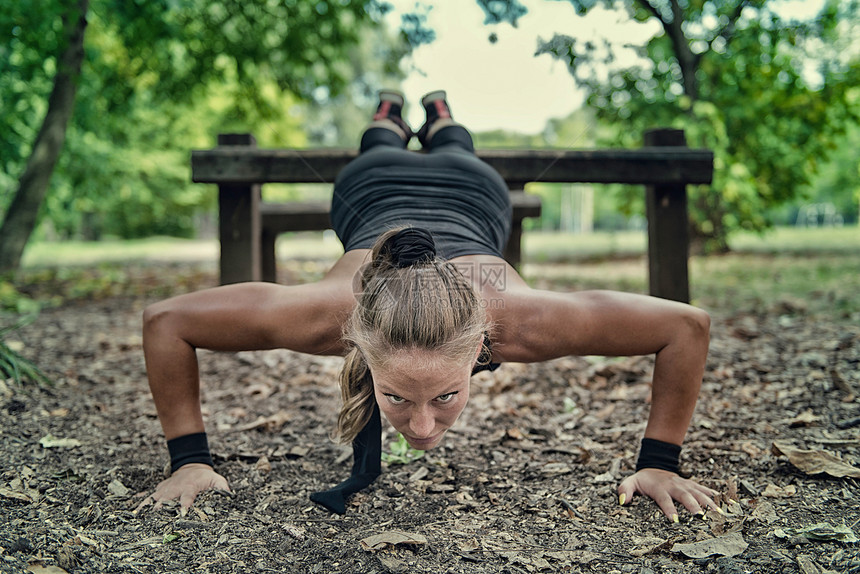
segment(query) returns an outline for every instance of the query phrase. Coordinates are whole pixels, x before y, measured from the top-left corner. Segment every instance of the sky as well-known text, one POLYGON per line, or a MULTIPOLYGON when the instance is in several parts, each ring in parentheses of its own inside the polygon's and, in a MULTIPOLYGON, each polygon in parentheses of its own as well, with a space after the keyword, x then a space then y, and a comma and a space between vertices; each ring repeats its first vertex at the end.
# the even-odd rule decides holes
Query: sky
MULTIPOLYGON (((630 21, 624 12, 595 8, 585 17, 578 17, 568 1, 520 0, 530 11, 518 21, 517 29, 505 24, 490 27, 483 24, 485 15, 475 0, 433 0, 427 15, 427 23, 436 33, 435 42, 417 48, 405 67, 411 72, 402 86, 407 100, 405 115, 415 130, 420 126, 424 119, 420 99, 425 93, 439 89, 446 89, 453 116, 474 131, 501 129, 530 134, 540 133, 549 119, 566 117, 583 104, 584 94, 576 86, 565 64, 548 55, 534 56, 540 38, 547 41, 556 33, 563 33, 581 40, 607 36, 640 45, 659 30, 655 22, 642 24, 630 21), (488 37, 494 31, 499 38, 495 44, 489 42, 488 37)), ((823 0, 783 0, 776 3, 781 14, 804 18, 815 15, 823 0)), ((388 17, 391 27, 399 27, 401 14, 415 10, 416 0, 387 0, 395 9, 388 17)), ((631 63, 636 56, 629 50, 618 61, 631 63)))

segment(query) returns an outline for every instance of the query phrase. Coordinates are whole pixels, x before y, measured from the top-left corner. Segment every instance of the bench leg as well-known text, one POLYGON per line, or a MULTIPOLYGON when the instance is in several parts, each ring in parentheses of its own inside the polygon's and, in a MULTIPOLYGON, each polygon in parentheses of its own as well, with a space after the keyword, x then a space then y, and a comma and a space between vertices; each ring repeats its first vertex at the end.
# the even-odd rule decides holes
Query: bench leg
POLYGON ((515 219, 512 223, 511 235, 510 236, 504 251, 504 258, 510 265, 516 269, 518 269, 521 262, 522 221, 521 219, 515 219))
POLYGON ((227 284, 260 280, 259 244, 260 228, 260 215, 259 210, 260 194, 259 185, 243 186, 220 185, 219 190, 219 228, 220 250, 220 284, 227 284))
POLYGON ((260 246, 261 252, 261 261, 262 281, 276 283, 277 279, 276 244, 277 234, 271 232, 267 230, 263 230, 261 237, 261 242, 260 246))

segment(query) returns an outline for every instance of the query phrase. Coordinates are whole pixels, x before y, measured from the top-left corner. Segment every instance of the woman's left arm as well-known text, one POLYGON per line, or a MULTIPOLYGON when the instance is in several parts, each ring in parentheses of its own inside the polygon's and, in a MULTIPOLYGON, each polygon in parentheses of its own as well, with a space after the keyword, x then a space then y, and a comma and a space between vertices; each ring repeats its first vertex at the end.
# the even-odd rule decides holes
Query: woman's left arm
MULTIPOLYGON (((541 361, 568 355, 595 355, 618 356, 655 354, 651 407, 644 437, 672 445, 682 445, 697 401, 708 352, 710 319, 707 313, 689 305, 646 296, 606 291, 592 291, 564 294, 519 287, 504 293, 504 305, 497 305, 498 312, 494 313, 494 349, 498 350, 495 360, 522 362, 541 361)), ((636 491, 654 499, 668 518, 678 520, 673 500, 678 501, 694 514, 700 513, 704 507, 716 507, 712 499, 713 491, 670 471, 653 468, 644 468, 623 481, 618 490, 621 503, 628 503, 636 491)))

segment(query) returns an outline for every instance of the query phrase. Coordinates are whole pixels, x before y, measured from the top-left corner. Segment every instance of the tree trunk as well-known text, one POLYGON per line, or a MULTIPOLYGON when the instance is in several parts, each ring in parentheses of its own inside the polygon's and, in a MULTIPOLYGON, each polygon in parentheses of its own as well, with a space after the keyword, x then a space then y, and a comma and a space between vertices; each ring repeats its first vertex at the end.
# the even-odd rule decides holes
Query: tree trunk
POLYGON ((73 112, 77 88, 84 56, 84 36, 87 23, 86 17, 89 0, 78 0, 63 17, 66 45, 58 61, 57 71, 46 114, 23 173, 18 181, 18 187, 0 228, 0 275, 16 271, 19 266, 24 249, 36 225, 38 213, 47 191, 52 173, 65 140, 67 127, 73 112))

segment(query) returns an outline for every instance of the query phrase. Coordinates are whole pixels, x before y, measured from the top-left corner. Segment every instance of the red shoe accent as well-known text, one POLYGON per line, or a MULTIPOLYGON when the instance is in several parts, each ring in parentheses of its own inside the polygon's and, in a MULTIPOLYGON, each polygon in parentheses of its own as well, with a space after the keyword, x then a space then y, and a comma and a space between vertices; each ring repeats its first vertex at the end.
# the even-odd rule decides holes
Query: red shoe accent
POLYGON ((434 101, 433 104, 435 108, 438 115, 437 119, 442 118, 449 118, 451 117, 449 109, 444 100, 440 99, 434 101))
POLYGON ((391 102, 387 101, 384 101, 380 103, 377 113, 373 116, 373 120, 380 120, 388 118, 389 112, 391 108, 391 102))

